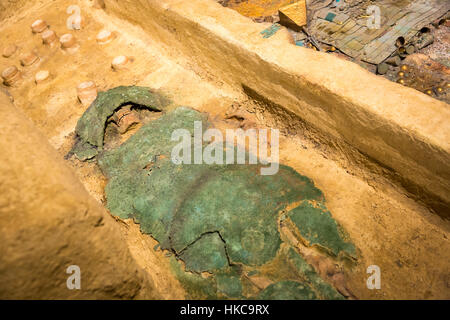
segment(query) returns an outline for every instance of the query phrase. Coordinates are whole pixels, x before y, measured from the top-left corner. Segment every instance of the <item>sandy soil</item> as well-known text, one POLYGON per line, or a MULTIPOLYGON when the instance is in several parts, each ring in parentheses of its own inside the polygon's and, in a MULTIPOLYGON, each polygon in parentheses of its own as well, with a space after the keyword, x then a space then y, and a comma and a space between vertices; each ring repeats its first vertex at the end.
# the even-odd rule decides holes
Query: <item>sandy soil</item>
MULTIPOLYGON (((359 250, 360 256, 356 267, 347 274, 351 291, 360 299, 450 299, 450 253, 449 246, 450 224, 406 196, 404 192, 385 180, 356 165, 347 159, 336 160, 334 152, 317 142, 309 135, 302 135, 288 127, 296 126, 295 122, 275 118, 264 105, 252 100, 241 91, 220 85, 220 74, 213 78, 191 63, 188 57, 176 56, 171 49, 156 42, 143 30, 118 19, 106 15, 102 10, 93 8, 89 1, 81 1, 82 16, 86 20, 82 30, 72 31, 79 44, 79 50, 73 53, 64 52, 59 47, 49 48, 43 45, 39 35, 33 35, 29 27, 35 19, 44 18, 58 35, 69 32, 65 26, 66 9, 73 1, 60 0, 47 6, 38 5, 0 23, 3 44, 16 43, 20 51, 8 59, 0 57, 0 70, 11 64, 19 66, 19 54, 35 50, 41 58, 39 64, 21 68, 24 78, 16 87, 6 88, 15 100, 15 104, 25 112, 45 134, 63 158, 73 145, 73 132, 77 121, 86 108, 77 101, 76 86, 85 80, 94 80, 100 91, 120 85, 142 85, 157 89, 171 98, 175 105, 186 105, 208 113, 218 128, 234 128, 244 125, 239 121, 226 119, 232 112, 239 112, 244 118, 246 128, 274 126, 286 127, 280 141, 280 161, 310 177, 326 196, 327 204, 335 219, 342 224, 359 250), (382 290, 368 290, 366 286, 366 268, 371 265, 379 265, 382 273, 382 290), (95 36, 103 27, 118 34, 114 42, 101 46, 96 43, 95 36), (133 58, 127 69, 116 72, 109 66, 116 55, 126 55, 133 58), (34 74, 41 69, 49 70, 52 78, 38 85, 34 84, 34 74)), ((183 298, 183 291, 175 279, 165 271, 169 259, 162 253, 155 254, 153 249, 155 242, 149 237, 141 234, 133 223, 128 221, 125 234, 134 257, 152 276, 156 284, 167 298, 183 298)), ((106 181, 95 164, 68 160, 87 189, 98 201, 104 202, 103 189, 106 181)))
POLYGON ((270 16, 278 12, 278 8, 295 2, 295 0, 252 0, 248 1, 232 0, 221 0, 228 7, 234 9, 245 16, 253 18, 263 17, 270 16))

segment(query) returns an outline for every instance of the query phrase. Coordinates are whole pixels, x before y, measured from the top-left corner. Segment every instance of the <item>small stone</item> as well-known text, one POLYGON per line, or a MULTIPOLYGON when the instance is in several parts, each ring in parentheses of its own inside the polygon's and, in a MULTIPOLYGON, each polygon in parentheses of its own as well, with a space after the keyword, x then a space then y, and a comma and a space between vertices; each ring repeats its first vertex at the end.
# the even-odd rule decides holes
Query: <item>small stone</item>
POLYGON ((106 44, 112 41, 113 39, 113 35, 110 31, 106 30, 101 30, 97 35, 96 39, 99 44, 106 44))
POLYGON ((40 19, 33 22, 33 24, 31 26, 32 32, 35 33, 40 33, 46 30, 48 26, 46 22, 44 20, 40 20, 40 19))
POLYGON ((2 52, 3 57, 8 58, 12 56, 17 50, 17 46, 13 44, 8 46, 3 49, 3 54, 2 52))
POLYGON ((389 68, 389 67, 386 63, 382 63, 377 66, 377 70, 378 74, 384 75, 385 74, 386 74, 389 68))
POLYGON ((406 52, 408 55, 412 54, 416 52, 416 49, 414 45, 408 45, 406 48, 406 52))
POLYGON ((416 46, 419 50, 424 48, 432 44, 434 41, 435 40, 433 34, 429 33, 424 33, 426 34, 422 34, 418 41, 416 42, 416 46))
POLYGON ((39 57, 35 54, 32 52, 25 54, 21 57, 20 61, 23 67, 24 66, 29 66, 33 64, 39 60, 39 57))
POLYGON ((49 72, 50 71, 44 70, 37 72, 35 76, 35 80, 36 84, 38 84, 48 79, 49 75, 50 75, 49 72))
POLYGON ((116 70, 123 69, 127 64, 129 60, 128 59, 126 56, 118 56, 114 58, 112 62, 112 68, 116 70))
POLYGON ((386 63, 393 66, 399 66, 401 63, 401 58, 399 56, 395 56, 393 57, 392 57, 386 60, 386 63))
POLYGON ((51 30, 47 30, 43 32, 41 36, 44 44, 48 44, 48 45, 52 44, 57 41, 57 37, 55 32, 51 30))
POLYGON ((81 102, 83 106, 88 106, 96 99, 98 92, 97 93, 97 88, 94 82, 92 81, 87 81, 82 83, 77 86, 77 92, 79 101, 81 102))
POLYGON ((2 78, 6 80, 7 80, 14 76, 18 71, 17 67, 13 66, 10 66, 3 70, 2 74, 2 78))
POLYGON ((64 49, 71 48, 75 46, 76 42, 76 41, 75 37, 71 34, 63 34, 60 39, 61 47, 64 49))
POLYGON ((3 71, 1 75, 3 79, 4 84, 9 86, 13 84, 20 79, 21 75, 19 70, 14 66, 10 66, 3 70, 3 71))

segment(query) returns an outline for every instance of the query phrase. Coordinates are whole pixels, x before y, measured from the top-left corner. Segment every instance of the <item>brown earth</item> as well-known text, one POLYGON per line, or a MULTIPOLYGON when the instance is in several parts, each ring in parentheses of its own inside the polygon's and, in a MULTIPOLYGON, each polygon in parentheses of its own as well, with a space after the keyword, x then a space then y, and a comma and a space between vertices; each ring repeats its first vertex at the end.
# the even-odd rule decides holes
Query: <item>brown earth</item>
POLYGON ((264 17, 273 15, 277 13, 279 8, 286 5, 296 2, 296 0, 251 0, 247 1, 237 0, 219 0, 219 2, 226 6, 235 10, 245 16, 253 18, 264 17))

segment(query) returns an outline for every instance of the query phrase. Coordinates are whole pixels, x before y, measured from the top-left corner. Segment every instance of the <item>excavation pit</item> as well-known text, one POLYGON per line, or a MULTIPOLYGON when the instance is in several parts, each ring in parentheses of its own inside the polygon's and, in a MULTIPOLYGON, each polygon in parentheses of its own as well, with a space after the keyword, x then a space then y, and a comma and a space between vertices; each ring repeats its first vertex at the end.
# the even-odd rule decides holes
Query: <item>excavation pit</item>
POLYGON ((0 205, 9 234, 1 243, 26 249, 3 254, 2 268, 21 271, 24 279, 31 279, 37 271, 43 280, 19 289, 9 277, 4 282, 2 297, 61 298, 217 298, 314 299, 318 298, 401 299, 448 298, 449 222, 450 185, 448 104, 420 92, 376 76, 352 62, 295 45, 290 31, 283 27, 270 29, 274 22, 257 23, 211 0, 176 1, 170 0, 104 1, 104 5, 81 0, 79 4, 85 23, 79 30, 68 30, 66 8, 74 3, 64 0, 36 2, 21 1, 1 12, 0 33, 9 37, 0 43, 17 45, 17 54, 0 58, 0 69, 20 64, 20 55, 35 51, 40 63, 19 69, 21 80, 13 86, 1 86, 1 126, 5 139, 0 140, 1 170, 6 182, 1 187, 2 200, 17 202, 16 209, 0 205), (170 132, 154 140, 154 153, 144 143, 156 138, 155 130, 169 125, 177 114, 183 119, 199 117, 221 132, 231 129, 280 129, 279 158, 286 184, 277 175, 266 181, 245 169, 186 167, 180 173, 208 172, 202 180, 193 179, 192 187, 176 185, 179 174, 170 162, 170 132), (43 19, 57 35, 74 33, 77 51, 43 45, 41 35, 23 33, 37 19, 43 19), (101 117, 94 111, 110 90, 134 87, 147 88, 165 101, 162 108, 154 101, 121 100, 129 91, 120 92, 101 117), (61 290, 68 257, 90 266, 81 291, 61 290), (383 287, 379 290, 367 289, 367 267, 377 264, 383 271, 383 287), (112 73, 111 63, 118 54, 133 58, 132 68, 112 73), (89 102, 81 103, 77 86, 88 80, 96 84, 89 102), (267 203, 267 210, 247 210, 236 216, 234 206, 267 203), (138 105, 160 110, 139 124, 138 105), (277 202, 290 188, 310 195, 277 202), (36 86, 35 75, 40 70, 51 70, 51 76, 36 86), (189 214, 196 211, 212 224, 191 222, 189 214), (19 223, 34 239, 24 239, 13 223, 24 217, 19 223), (346 242, 355 247, 350 257, 339 259, 346 242), (158 201, 162 206, 177 203, 179 210, 152 210, 158 201), (227 235, 226 216, 238 220, 227 235), (11 185, 22 185, 22 196, 17 198, 11 185), (251 230, 241 227, 248 212, 249 220, 245 225, 259 224, 251 230), (102 30, 109 30, 115 39, 109 42, 108 34, 96 39, 102 30), (250 256, 262 248, 271 249, 270 254, 250 256), (227 212, 207 207, 215 204, 215 199, 227 212), (219 185, 214 189, 202 189, 202 183, 219 185), (171 219, 167 212, 178 212, 180 219, 171 219), (329 229, 334 241, 319 233, 329 229), (54 278, 52 271, 62 269, 62 275, 54 278), (20 3, 23 20, 15 15, 20 3), (41 290, 44 282, 55 291, 41 290), (103 285, 112 273, 110 286, 103 285), (227 182, 227 175, 240 177, 227 182), (158 213, 168 220, 157 221, 158 213))

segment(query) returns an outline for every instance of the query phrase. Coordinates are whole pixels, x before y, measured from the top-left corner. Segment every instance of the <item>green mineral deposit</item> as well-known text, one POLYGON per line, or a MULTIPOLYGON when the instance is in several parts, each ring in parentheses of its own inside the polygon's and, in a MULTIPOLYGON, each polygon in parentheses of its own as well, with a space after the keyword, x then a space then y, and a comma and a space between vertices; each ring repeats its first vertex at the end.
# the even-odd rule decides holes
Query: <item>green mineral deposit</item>
POLYGON ((76 130, 78 141, 72 151, 80 159, 95 158, 102 171, 108 179, 106 190, 107 206, 111 213, 121 218, 132 218, 139 223, 142 232, 151 235, 159 242, 161 249, 175 253, 171 258, 171 269, 184 287, 190 298, 197 299, 234 298, 293 299, 338 299, 343 298, 332 286, 325 282, 303 258, 293 249, 280 256, 281 240, 278 223, 281 214, 297 228, 297 233, 311 245, 321 246, 334 257, 342 252, 354 256, 355 249, 327 210, 322 192, 314 186, 313 182, 290 167, 281 165, 276 175, 260 175, 261 165, 239 165, 177 164, 172 161, 172 150, 180 141, 171 141, 172 133, 178 129, 188 130, 193 137, 194 121, 202 121, 204 130, 212 126, 207 120, 207 115, 186 107, 180 107, 164 113, 164 99, 147 88, 137 87, 119 87, 102 93, 79 120, 76 130), (159 118, 144 125, 131 137, 117 148, 103 151, 103 141, 107 119, 124 105, 130 102, 163 112, 159 118), (244 295, 242 285, 246 272, 246 268, 259 276, 259 271, 277 257, 281 257, 281 263, 291 264, 296 271, 289 280, 282 272, 271 274, 272 284, 254 296, 244 295), (205 279, 205 273, 211 275, 205 279))

